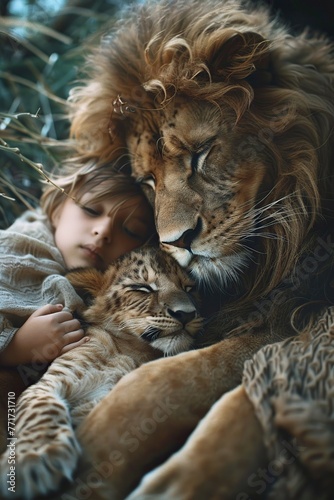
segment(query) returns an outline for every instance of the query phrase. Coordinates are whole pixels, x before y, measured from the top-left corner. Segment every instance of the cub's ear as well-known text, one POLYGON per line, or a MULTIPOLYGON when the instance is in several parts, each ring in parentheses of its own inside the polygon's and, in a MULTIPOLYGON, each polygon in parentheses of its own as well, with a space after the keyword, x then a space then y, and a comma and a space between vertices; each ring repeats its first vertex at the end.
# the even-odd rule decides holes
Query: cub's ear
POLYGON ((213 51, 210 62, 210 70, 213 81, 229 81, 247 79, 251 85, 269 84, 272 79, 270 59, 270 42, 257 33, 253 32, 238 32, 233 34, 218 47, 213 51))
POLYGON ((81 268, 71 271, 65 275, 67 279, 68 279, 75 289, 80 297, 82 298, 86 305, 89 305, 98 294, 100 292, 104 282, 104 274, 94 268, 81 268))

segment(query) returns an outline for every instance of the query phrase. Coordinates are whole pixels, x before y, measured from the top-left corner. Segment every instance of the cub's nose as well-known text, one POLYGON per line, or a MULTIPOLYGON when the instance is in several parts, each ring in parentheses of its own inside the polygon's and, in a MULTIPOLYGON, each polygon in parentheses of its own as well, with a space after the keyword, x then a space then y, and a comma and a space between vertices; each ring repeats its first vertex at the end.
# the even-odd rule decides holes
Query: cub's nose
POLYGON ((177 310, 175 311, 171 309, 167 310, 170 316, 178 320, 184 326, 196 317, 196 312, 195 310, 188 312, 190 311, 177 310))

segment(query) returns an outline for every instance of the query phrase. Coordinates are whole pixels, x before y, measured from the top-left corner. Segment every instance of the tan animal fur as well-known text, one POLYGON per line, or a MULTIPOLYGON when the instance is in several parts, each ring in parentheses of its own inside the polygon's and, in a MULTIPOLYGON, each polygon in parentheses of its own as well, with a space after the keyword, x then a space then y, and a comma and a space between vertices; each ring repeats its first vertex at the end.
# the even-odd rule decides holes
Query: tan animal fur
MULTIPOLYGON (((192 487, 198 481, 202 486, 200 498, 234 498, 235 486, 232 471, 227 465, 219 476, 217 469, 228 445, 230 463, 238 463, 240 429, 253 423, 243 449, 246 461, 254 452, 261 462, 265 457, 259 438, 256 420, 241 389, 222 399, 210 412, 210 407, 225 393, 240 384, 244 361, 264 345, 296 334, 314 321, 316 314, 333 301, 332 274, 333 254, 333 195, 334 63, 332 43, 324 37, 306 32, 293 35, 262 6, 236 0, 149 0, 127 11, 105 36, 88 60, 88 72, 81 86, 73 90, 72 133, 78 142, 78 155, 85 161, 90 158, 108 161, 128 154, 133 174, 142 185, 154 208, 161 247, 187 268, 202 287, 207 315, 212 315, 199 349, 145 365, 121 380, 112 393, 95 408, 80 430, 88 459, 102 463, 110 459, 110 450, 117 449, 123 458, 105 479, 99 494, 106 498, 124 498, 147 471, 175 450, 203 417, 207 415, 184 449, 155 476, 150 476, 139 493, 162 499, 162 489, 173 493, 172 500, 193 500, 192 487), (154 414, 158 401, 170 401, 167 419, 131 447, 128 435, 154 414), (195 478, 188 477, 186 463, 195 473, 195 478), (214 483, 212 492, 210 478, 211 473, 214 483)), ((247 476, 247 465, 238 471, 240 478, 247 476)))

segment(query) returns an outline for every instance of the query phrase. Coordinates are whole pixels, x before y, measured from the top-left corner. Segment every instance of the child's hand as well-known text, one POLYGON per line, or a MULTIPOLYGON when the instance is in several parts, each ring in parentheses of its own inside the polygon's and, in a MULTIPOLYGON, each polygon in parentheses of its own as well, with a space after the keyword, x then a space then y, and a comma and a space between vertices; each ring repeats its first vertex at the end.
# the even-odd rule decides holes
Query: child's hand
POLYGON ((88 337, 84 337, 84 332, 78 320, 73 318, 71 313, 63 310, 63 305, 53 305, 49 304, 36 310, 16 333, 12 341, 0 354, 0 363, 9 366, 16 366, 23 363, 44 362, 50 362, 60 355, 82 344, 88 340, 88 337))

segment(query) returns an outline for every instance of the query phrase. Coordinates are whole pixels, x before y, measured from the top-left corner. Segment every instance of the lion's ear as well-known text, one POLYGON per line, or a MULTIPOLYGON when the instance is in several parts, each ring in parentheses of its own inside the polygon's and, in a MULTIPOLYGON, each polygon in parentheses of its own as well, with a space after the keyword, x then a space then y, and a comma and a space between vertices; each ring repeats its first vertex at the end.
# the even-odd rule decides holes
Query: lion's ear
POLYGON ((214 81, 233 81, 246 79, 252 85, 268 84, 272 78, 270 67, 270 43, 257 33, 253 32, 237 32, 227 39, 214 53, 210 62, 210 72, 214 81))
POLYGON ((91 303, 93 299, 97 296, 101 289, 103 285, 104 281, 104 274, 94 268, 83 268, 79 269, 76 269, 66 274, 66 277, 74 287, 78 294, 83 300, 87 305, 91 303))

